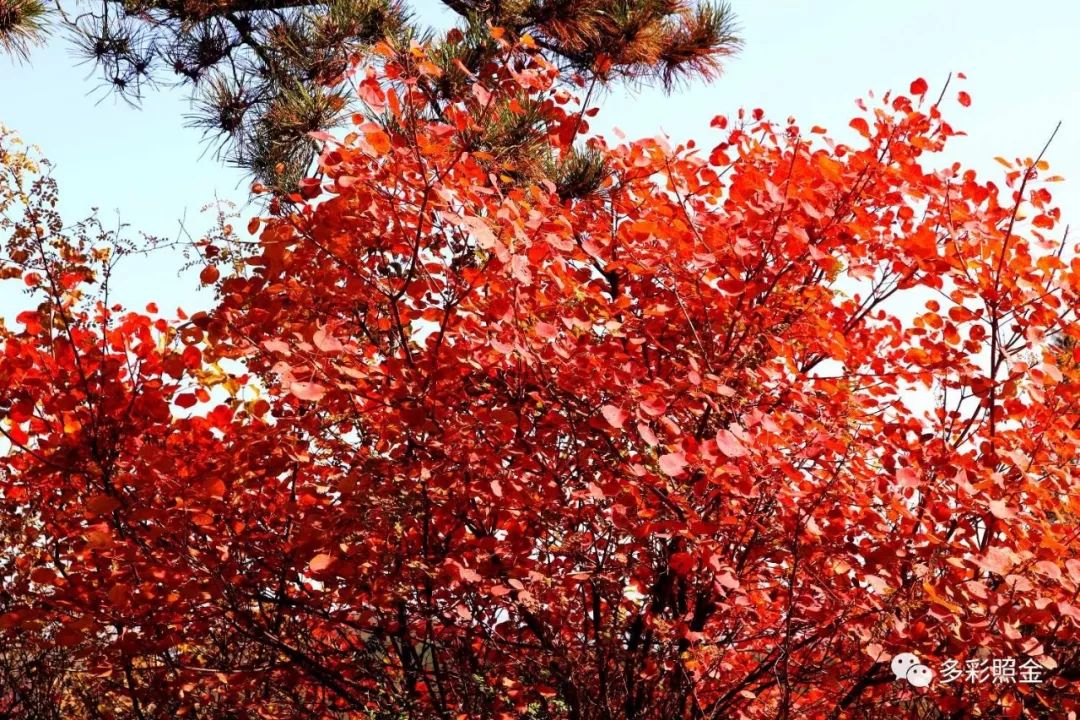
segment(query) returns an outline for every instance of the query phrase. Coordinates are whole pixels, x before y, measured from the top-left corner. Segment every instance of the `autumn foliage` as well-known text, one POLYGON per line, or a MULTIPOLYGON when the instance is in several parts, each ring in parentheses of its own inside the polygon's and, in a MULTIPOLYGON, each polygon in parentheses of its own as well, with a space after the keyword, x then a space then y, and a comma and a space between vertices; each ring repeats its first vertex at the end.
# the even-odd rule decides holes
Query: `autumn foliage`
POLYGON ((438 70, 414 47, 412 61, 357 75, 368 110, 344 138, 325 136, 319 174, 250 225, 251 245, 230 234, 202 245, 215 308, 180 319, 111 307, 100 283, 111 258, 97 237, 58 221, 51 184, 4 138, 7 274, 30 285, 35 302, 4 331, 0 391, 8 453, 3 457, 0 700, 11 717, 118 718, 530 718, 543 719, 1072 717, 1080 708, 1080 469, 1077 456, 1080 422, 1080 264, 1066 243, 1042 158, 1015 161, 993 182, 939 156, 954 131, 921 81, 866 108, 836 143, 821 129, 768 121, 758 111, 715 120, 704 146, 587 140, 603 171, 586 193, 528 180, 512 159, 468 151, 494 112, 542 112, 543 146, 557 165, 588 127, 588 115, 526 41, 486 68, 458 102, 432 114, 418 80, 438 70), (894 681, 888 658, 907 650, 935 660, 1020 656, 1043 669, 1041 684, 938 683, 923 689, 894 681))

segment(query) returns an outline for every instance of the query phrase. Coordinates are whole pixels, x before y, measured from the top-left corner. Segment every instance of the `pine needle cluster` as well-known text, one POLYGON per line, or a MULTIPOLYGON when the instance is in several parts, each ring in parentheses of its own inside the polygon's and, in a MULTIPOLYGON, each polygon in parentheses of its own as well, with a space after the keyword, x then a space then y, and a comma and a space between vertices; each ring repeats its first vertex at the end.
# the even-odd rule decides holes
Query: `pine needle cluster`
MULTIPOLYGON (((557 64, 567 77, 602 87, 615 82, 656 83, 669 90, 687 79, 716 77, 725 58, 740 47, 731 10, 723 3, 682 0, 442 0, 461 19, 456 28, 439 36, 420 27, 403 0, 72 0, 72 7, 60 4, 58 16, 73 36, 77 60, 93 66, 103 88, 136 105, 156 86, 166 83, 188 87, 193 105, 187 122, 203 131, 209 147, 221 158, 250 172, 254 179, 275 190, 288 191, 309 170, 318 148, 310 133, 331 130, 356 109, 355 97, 345 75, 352 60, 365 57, 380 40, 402 49, 419 40, 432 46, 434 60, 444 71, 429 89, 434 104, 456 102, 480 70, 500 51, 490 29, 500 27, 511 41, 529 34, 540 51, 557 64)), ((47 8, 41 0, 0 0, 0 51, 22 58, 45 36, 47 8)), ((496 156, 519 153, 530 144, 529 116, 499 110, 478 145, 496 156)), ((559 172, 595 177, 597 170, 578 157, 559 172)), ((596 178, 574 180, 574 194, 596 178)))

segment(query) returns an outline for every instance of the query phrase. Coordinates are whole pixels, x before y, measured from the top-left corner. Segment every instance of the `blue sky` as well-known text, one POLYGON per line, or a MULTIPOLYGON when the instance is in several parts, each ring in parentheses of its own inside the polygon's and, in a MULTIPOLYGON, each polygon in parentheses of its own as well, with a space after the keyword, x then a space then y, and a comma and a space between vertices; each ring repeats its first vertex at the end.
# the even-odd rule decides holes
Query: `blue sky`
MULTIPOLYGON (((853 101, 870 90, 905 89, 913 77, 926 77, 934 95, 950 71, 963 71, 969 79, 950 88, 950 99, 961 88, 973 95, 973 106, 964 110, 953 101, 947 110, 954 124, 970 134, 954 143, 949 157, 983 172, 996 173, 993 156, 1035 156, 1059 119, 1064 124, 1048 155, 1055 172, 1073 180, 1055 187, 1066 220, 1080 213, 1080 89, 1073 76, 1080 63, 1080 3, 1036 0, 1020 5, 1000 0, 908 0, 900 3, 859 0, 733 0, 746 46, 716 83, 685 88, 670 97, 652 89, 633 93, 617 87, 606 96, 592 128, 607 135, 616 126, 632 138, 665 132, 677 140, 694 137, 707 148, 717 135, 707 127, 711 117, 745 107, 762 107, 773 118, 795 116, 803 126, 823 125, 842 138, 856 109, 853 101)), ((137 230, 175 237, 182 216, 194 233, 212 223, 199 209, 217 197, 245 202, 248 188, 240 172, 221 166, 182 119, 189 107, 182 92, 165 90, 149 94, 140 111, 102 93, 88 67, 75 65, 66 38, 56 37, 22 66, 0 57, 0 121, 40 147, 55 164, 65 212, 72 221, 96 206, 105 220, 120 218, 137 230)), ((167 313, 180 304, 189 309, 209 300, 196 292, 194 273, 178 277, 175 257, 162 254, 120 268, 121 299, 135 307, 155 298, 167 313)), ((410 5, 437 24, 447 17, 436 0, 411 0, 410 5)))

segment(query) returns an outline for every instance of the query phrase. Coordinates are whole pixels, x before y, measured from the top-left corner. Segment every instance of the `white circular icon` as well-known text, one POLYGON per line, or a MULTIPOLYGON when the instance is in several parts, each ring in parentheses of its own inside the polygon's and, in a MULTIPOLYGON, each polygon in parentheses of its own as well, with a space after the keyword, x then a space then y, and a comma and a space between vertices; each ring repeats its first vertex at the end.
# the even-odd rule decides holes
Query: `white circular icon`
POLYGON ((924 688, 930 685, 934 676, 933 671, 925 665, 921 664, 915 664, 907 670, 906 678, 911 685, 918 688, 924 688))
POLYGON ((896 679, 903 679, 907 677, 907 673, 912 667, 920 664, 918 658, 912 653, 901 653, 892 658, 891 664, 891 669, 896 679))

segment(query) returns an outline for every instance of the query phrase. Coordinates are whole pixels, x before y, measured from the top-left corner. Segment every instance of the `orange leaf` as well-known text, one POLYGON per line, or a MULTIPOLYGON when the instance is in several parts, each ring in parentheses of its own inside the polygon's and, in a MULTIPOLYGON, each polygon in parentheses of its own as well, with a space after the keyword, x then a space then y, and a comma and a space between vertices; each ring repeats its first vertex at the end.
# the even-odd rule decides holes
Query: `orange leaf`
POLYGON ((210 496, 216 498, 222 498, 226 489, 225 483, 219 477, 205 482, 203 486, 204 491, 210 496))
POLYGON ((375 130, 365 134, 365 139, 374 152, 379 155, 386 154, 391 149, 391 145, 389 137, 386 133, 381 130, 375 130))

